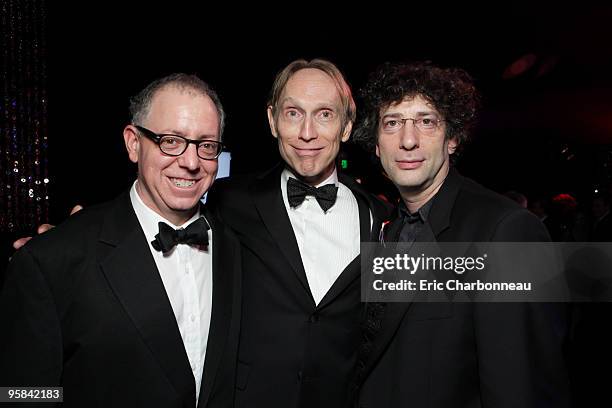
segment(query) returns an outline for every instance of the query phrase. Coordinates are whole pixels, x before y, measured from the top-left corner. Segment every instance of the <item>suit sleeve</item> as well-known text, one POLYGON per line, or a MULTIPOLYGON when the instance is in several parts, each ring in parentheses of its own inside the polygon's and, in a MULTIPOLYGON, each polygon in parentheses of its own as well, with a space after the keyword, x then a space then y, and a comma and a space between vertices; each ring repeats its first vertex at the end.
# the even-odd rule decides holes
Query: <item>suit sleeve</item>
POLYGON ((0 386, 57 386, 60 382, 62 367, 62 345, 60 325, 54 300, 51 292, 38 263, 26 246, 16 253, 9 266, 5 283, 0 296, 0 386))
MULTIPOLYGON (((568 391, 569 383, 563 351, 563 345, 566 338, 568 311, 566 304, 538 303, 474 303, 474 323, 479 369, 482 402, 484 407, 568 407, 570 399, 568 391)), ((526 242, 549 241, 548 233, 542 223, 535 217, 525 211, 515 211, 508 215, 498 224, 492 241, 503 242, 526 242)))

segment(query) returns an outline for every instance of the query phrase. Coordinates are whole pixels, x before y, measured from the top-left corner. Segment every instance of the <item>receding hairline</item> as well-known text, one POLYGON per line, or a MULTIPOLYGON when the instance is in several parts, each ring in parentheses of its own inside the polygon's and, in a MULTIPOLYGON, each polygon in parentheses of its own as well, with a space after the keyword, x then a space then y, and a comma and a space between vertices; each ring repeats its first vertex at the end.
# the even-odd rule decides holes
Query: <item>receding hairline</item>
POLYGON ((173 89, 177 90, 181 93, 187 93, 194 96, 199 96, 208 98, 214 105, 214 101, 208 93, 192 85, 178 82, 170 82, 159 87, 161 88, 156 89, 151 98, 151 101, 162 92, 168 90, 173 89))
POLYGON ((299 72, 308 69, 316 70, 321 72, 327 76, 332 81, 340 99, 345 124, 350 122, 354 122, 356 114, 355 102, 353 98, 351 88, 342 72, 336 65, 329 61, 317 58, 309 61, 303 59, 299 59, 292 62, 277 74, 268 101, 267 105, 272 111, 276 118, 278 114, 278 108, 283 94, 289 81, 299 72))
POLYGON ((291 103, 300 104, 300 98, 293 96, 286 95, 286 90, 290 83, 300 71, 309 70, 315 70, 320 72, 331 81, 334 85, 335 92, 330 100, 324 99, 317 101, 316 107, 320 109, 331 109, 341 114, 344 108, 342 91, 339 87, 334 78, 326 72, 316 68, 309 68, 304 68, 294 72, 288 79, 283 88, 276 103, 278 109, 281 107, 287 102, 291 103))
POLYGON ((298 69, 290 74, 287 79, 280 91, 278 99, 276 102, 278 106, 279 105, 286 101, 287 97, 285 96, 286 90, 290 82, 295 79, 296 75, 304 71, 308 71, 317 72, 321 74, 326 78, 333 83, 337 98, 342 106, 343 92, 341 87, 336 78, 334 78, 331 74, 320 68, 314 67, 304 67, 299 69, 298 69))
POLYGON ((165 91, 172 90, 177 90, 181 94, 187 94, 195 98, 200 97, 207 99, 210 103, 215 113, 219 118, 220 112, 213 99, 208 93, 192 85, 179 82, 170 82, 163 85, 154 91, 152 95, 149 103, 146 107, 146 114, 143 119, 148 119, 153 104, 159 95, 165 91))

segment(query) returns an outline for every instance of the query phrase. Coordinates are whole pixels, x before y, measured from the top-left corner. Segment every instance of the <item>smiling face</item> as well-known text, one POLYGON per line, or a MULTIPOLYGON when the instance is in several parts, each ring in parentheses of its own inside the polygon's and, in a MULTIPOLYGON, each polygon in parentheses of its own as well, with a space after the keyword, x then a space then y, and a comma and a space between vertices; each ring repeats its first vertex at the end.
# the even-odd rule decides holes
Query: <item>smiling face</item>
POLYGON ((331 175, 335 167, 335 160, 338 154, 341 142, 348 140, 352 125, 351 121, 343 126, 345 121, 340 94, 333 79, 321 70, 309 68, 298 71, 289 79, 284 88, 275 113, 272 108, 268 106, 268 119, 273 136, 278 139, 280 153, 283 159, 300 179, 311 185, 319 184, 331 175))
MULTIPOLYGON (((445 125, 443 121, 435 129, 423 131, 416 128, 411 120, 407 120, 403 127, 395 132, 384 132, 380 124, 376 152, 386 173, 399 190, 401 195, 411 211, 409 202, 422 202, 426 201, 437 192, 449 171, 449 158, 458 145, 454 139, 445 139, 445 125)), ((419 95, 412 98, 405 98, 400 103, 392 104, 380 112, 381 123, 387 123, 396 119, 408 118, 419 119, 443 119, 440 114, 429 102, 419 95)), ((391 126, 397 123, 391 122, 391 126)))
MULTIPOLYGON (((138 164, 138 176, 137 191, 140 197, 147 206, 176 225, 180 225, 187 221, 197 210, 200 199, 213 183, 217 170, 217 160, 206 160, 198 158, 195 145, 190 145, 182 155, 174 157, 163 154, 157 144, 144 136, 131 124, 124 129, 124 141, 131 161, 138 164)), ((153 98, 146 118, 141 125, 158 134, 174 134, 196 140, 204 139, 219 140, 219 117, 216 107, 209 97, 188 89, 181 89, 172 85, 168 85, 157 92, 153 98)))

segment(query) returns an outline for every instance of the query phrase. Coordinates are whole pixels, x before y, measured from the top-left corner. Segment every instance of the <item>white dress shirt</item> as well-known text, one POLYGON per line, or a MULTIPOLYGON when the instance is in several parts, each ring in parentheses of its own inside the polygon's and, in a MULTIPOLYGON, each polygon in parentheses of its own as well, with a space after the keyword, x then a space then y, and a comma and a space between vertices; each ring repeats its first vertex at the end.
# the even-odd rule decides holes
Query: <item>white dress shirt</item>
POLYGON ((287 191, 287 182, 290 177, 296 177, 286 168, 282 173, 280 182, 283 199, 297 242, 310 289, 317 306, 345 268, 360 252, 360 235, 359 212, 357 201, 350 189, 338 181, 336 169, 331 176, 316 187, 334 183, 338 188, 336 203, 325 213, 313 196, 307 196, 302 204, 293 208, 289 206, 287 191))
POLYGON ((183 225, 179 226, 173 224, 146 206, 138 194, 135 182, 130 191, 131 202, 144 233, 172 307, 195 380, 196 388, 196 405, 199 397, 211 318, 213 281, 212 282, 212 231, 208 231, 209 246, 205 251, 202 247, 179 244, 166 254, 154 249, 151 243, 159 231, 158 222, 163 222, 176 229, 184 228, 202 216, 199 211, 183 225))

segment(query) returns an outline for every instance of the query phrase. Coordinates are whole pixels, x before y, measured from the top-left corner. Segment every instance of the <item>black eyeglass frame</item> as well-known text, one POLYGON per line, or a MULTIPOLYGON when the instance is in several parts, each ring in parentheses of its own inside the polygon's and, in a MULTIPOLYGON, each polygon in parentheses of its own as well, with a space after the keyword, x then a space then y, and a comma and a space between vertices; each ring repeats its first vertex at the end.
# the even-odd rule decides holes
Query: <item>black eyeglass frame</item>
POLYGON ((176 157, 182 155, 186 151, 190 144, 194 144, 196 147, 196 151, 199 158, 205 160, 216 160, 224 150, 225 146, 222 142, 215 140, 208 139, 196 140, 189 139, 179 135, 173 134, 158 134, 144 127, 137 125, 133 125, 139 132, 157 144, 161 152, 169 156, 176 157), (178 138, 185 141, 184 149, 178 154, 165 152, 162 148, 161 145, 162 138, 166 136, 178 138), (218 150, 215 156, 211 158, 202 157, 200 154, 199 147, 203 143, 213 143, 219 145, 218 150))

